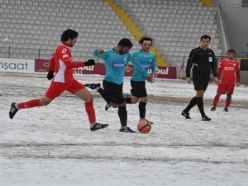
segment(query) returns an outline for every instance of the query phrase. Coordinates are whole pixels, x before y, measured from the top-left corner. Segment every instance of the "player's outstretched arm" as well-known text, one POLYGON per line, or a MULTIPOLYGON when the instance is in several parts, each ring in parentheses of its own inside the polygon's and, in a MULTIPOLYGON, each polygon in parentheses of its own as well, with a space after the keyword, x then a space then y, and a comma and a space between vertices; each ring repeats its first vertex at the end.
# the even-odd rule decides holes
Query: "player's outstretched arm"
POLYGON ((93 51, 93 55, 98 58, 105 60, 107 58, 108 54, 107 52, 101 49, 97 49, 93 51))
POLYGON ((63 63, 67 66, 66 67, 71 69, 74 68, 78 68, 86 66, 90 66, 95 65, 95 60, 94 59, 90 59, 85 62, 76 62, 66 61, 63 63))

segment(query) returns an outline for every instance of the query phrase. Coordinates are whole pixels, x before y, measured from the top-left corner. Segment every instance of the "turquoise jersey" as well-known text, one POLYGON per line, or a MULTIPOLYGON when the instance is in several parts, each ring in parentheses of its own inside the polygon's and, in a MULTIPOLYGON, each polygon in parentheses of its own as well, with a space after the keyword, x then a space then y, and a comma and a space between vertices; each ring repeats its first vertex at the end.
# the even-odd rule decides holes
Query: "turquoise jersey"
POLYGON ((131 80, 136 81, 145 81, 148 76, 148 69, 151 68, 152 72, 156 72, 157 70, 157 66, 155 56, 153 53, 149 52, 145 52, 141 50, 136 50, 131 52, 132 56, 131 62, 133 63, 134 67, 133 75, 132 76, 131 80))
POLYGON ((105 67, 106 71, 104 79, 105 80, 119 85, 123 83, 124 73, 125 75, 125 69, 128 63, 131 59, 131 54, 129 53, 122 55, 113 49, 105 50, 103 54, 99 54, 96 49, 93 53, 93 55, 99 58, 104 60, 105 67))

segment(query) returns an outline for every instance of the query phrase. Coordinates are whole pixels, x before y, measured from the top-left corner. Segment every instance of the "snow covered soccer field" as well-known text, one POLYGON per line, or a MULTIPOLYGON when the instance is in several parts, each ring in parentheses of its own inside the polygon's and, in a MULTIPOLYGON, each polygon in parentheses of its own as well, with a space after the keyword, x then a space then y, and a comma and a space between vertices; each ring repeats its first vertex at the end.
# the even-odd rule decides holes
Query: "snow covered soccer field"
MULTIPOLYGON (((194 94, 193 86, 179 80, 158 80, 153 84, 148 84, 149 103, 147 107, 148 118, 155 123, 150 134, 125 134, 118 132, 120 126, 116 110, 111 108, 108 112, 104 111, 105 102, 93 92, 95 96, 94 100, 98 121, 111 124, 105 131, 90 132, 83 102, 68 94, 64 94, 46 107, 23 110, 19 111, 13 120, 8 119, 9 104, 14 101, 25 101, 43 95, 50 82, 44 77, 15 76, 7 74, 0 74, 0 186, 50 185, 63 186, 76 185, 99 186, 134 186, 138 185, 147 186, 203 186, 248 186, 248 180, 248 87, 243 85, 235 90, 229 114, 223 112, 223 105, 224 95, 221 99, 220 105, 214 113, 209 111, 211 101, 215 94, 216 85, 212 84, 208 88, 205 99, 205 108, 207 115, 212 118, 212 122, 202 122, 198 111, 195 107, 191 112, 192 120, 186 120, 179 114, 194 94)), ((135 128, 138 120, 138 110, 137 105, 128 105, 128 123, 131 128, 135 128)), ((84 76, 77 79, 83 82, 101 82, 102 77, 94 76, 84 76)), ((125 79, 124 93, 129 93, 130 86, 129 79, 125 79)))

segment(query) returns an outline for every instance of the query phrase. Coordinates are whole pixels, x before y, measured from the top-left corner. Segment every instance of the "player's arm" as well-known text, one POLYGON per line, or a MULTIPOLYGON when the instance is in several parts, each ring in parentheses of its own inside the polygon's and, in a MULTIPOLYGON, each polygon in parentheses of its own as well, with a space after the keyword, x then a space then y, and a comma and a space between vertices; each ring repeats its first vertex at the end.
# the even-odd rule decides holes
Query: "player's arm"
POLYGON ((193 50, 192 50, 189 55, 189 57, 187 61, 186 68, 186 80, 189 84, 191 81, 191 77, 190 76, 192 65, 194 55, 193 54, 193 50))
POLYGON ((222 63, 223 63, 222 60, 218 66, 218 71, 217 76, 218 80, 220 80, 222 75, 223 66, 222 63))
POLYGON ((214 78, 215 83, 218 84, 219 84, 219 81, 217 77, 217 60, 213 51, 213 62, 211 64, 211 68, 214 78))
POLYGON ((62 59, 66 67, 70 69, 83 67, 86 66, 90 66, 95 65, 95 60, 93 59, 89 59, 88 61, 84 62, 72 62, 72 59, 68 53, 66 53, 62 55, 62 59))
POLYGON ((53 55, 52 56, 49 62, 49 67, 47 77, 48 80, 51 80, 54 76, 55 61, 53 55))
POLYGON ((93 55, 98 58, 105 60, 107 58, 108 54, 108 52, 101 49, 97 49, 93 51, 93 55))
POLYGON ((240 68, 239 64, 237 65, 236 66, 236 85, 239 86, 240 84, 240 68))
POLYGON ((94 59, 90 59, 85 62, 76 62, 66 61, 64 62, 67 68, 73 69, 74 68, 78 68, 86 66, 91 66, 95 65, 95 60, 94 59))
POLYGON ((213 62, 211 64, 211 69, 214 77, 217 77, 217 60, 214 53, 213 54, 213 62))
POLYGON ((158 70, 156 59, 155 55, 151 63, 152 75, 152 77, 155 77, 156 79, 158 70))

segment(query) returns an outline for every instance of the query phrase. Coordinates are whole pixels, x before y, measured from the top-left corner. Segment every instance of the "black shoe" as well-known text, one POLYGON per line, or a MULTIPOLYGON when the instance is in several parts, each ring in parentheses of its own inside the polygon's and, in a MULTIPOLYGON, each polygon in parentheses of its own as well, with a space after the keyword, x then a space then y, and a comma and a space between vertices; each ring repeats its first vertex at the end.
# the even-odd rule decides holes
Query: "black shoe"
POLYGON ((191 119, 189 113, 189 112, 184 111, 180 114, 183 116, 187 119, 191 119))
POLYGON ((107 111, 111 106, 110 102, 109 104, 108 102, 105 107, 105 111, 107 111))
POLYGON ((209 110, 212 111, 216 111, 216 107, 213 107, 209 110))
POLYGON ((93 125, 90 129, 92 131, 94 131, 108 127, 108 124, 103 124, 97 123, 93 125))
POLYGON ((210 118, 209 117, 205 115, 206 116, 202 116, 202 121, 210 121, 212 119, 210 118))
POLYGON ((93 83, 89 84, 86 84, 84 85, 94 90, 96 90, 96 89, 101 87, 101 84, 99 83, 93 83))
POLYGON ((132 133, 137 133, 131 129, 127 126, 124 127, 122 127, 119 131, 119 132, 132 133))
POLYGON ((9 116, 11 120, 15 115, 19 109, 16 107, 16 103, 12 103, 9 111, 9 116))
POLYGON ((228 109, 228 108, 225 107, 223 111, 226 112, 230 111, 228 109))

